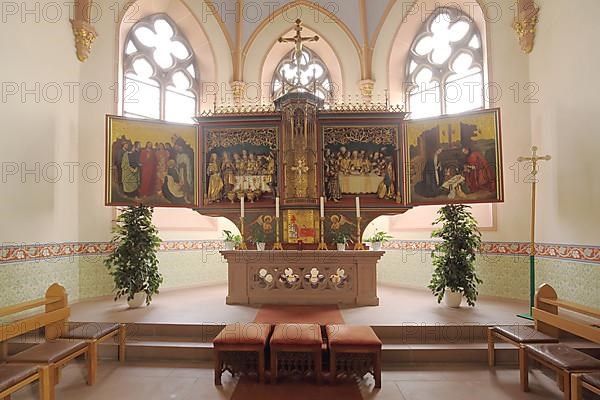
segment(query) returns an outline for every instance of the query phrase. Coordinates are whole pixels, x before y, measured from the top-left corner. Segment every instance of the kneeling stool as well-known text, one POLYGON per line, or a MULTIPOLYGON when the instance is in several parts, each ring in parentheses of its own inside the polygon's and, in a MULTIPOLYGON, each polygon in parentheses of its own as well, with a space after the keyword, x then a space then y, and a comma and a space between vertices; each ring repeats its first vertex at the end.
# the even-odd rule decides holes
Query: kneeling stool
POLYGON ((276 326, 270 341, 271 363, 270 361, 271 383, 276 383, 280 368, 291 374, 295 372, 303 374, 307 374, 313 369, 317 383, 320 383, 322 371, 322 350, 323 340, 320 326, 315 324, 282 324, 276 326))
POLYGON ((526 344, 553 343, 558 343, 558 339, 545 334, 529 326, 511 325, 513 326, 494 326, 488 328, 488 362, 490 367, 495 366, 495 338, 511 344, 518 348, 526 344))
POLYGON ((572 375, 571 384, 571 400, 581 400, 582 398, 583 389, 595 394, 595 395, 600 396, 600 373, 591 373, 587 374, 576 374, 572 375))
POLYGON ((330 354, 330 368, 331 382, 335 383, 338 373, 343 373, 347 375, 354 375, 361 378, 368 373, 372 374, 375 380, 375 388, 381 388, 381 354, 382 342, 378 337, 370 326, 328 325, 326 329, 329 344, 330 354))
POLYGON ((264 383, 265 365, 265 349, 271 329, 271 325, 267 324, 245 323, 236 323, 238 324, 227 325, 217 336, 213 341, 214 351, 214 381, 215 385, 222 385, 221 378, 223 372, 228 371, 232 374, 241 373, 256 372, 260 383, 264 383))

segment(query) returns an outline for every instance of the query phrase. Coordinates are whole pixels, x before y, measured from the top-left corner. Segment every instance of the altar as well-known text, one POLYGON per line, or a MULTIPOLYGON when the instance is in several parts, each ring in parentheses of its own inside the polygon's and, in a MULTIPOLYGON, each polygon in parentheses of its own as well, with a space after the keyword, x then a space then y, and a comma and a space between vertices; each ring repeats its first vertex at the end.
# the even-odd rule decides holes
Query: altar
POLYGON ((336 251, 302 250, 249 251, 237 250, 235 251, 220 251, 228 263, 228 294, 226 300, 226 304, 336 304, 366 306, 380 305, 377 292, 376 266, 384 251, 336 251))

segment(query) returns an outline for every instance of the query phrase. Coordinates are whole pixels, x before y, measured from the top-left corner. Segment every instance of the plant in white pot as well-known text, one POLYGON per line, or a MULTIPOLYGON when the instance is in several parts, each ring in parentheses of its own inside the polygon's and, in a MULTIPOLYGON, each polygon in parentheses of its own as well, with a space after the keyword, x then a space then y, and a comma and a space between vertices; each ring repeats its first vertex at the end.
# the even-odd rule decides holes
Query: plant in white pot
POLYGON ((251 234, 251 241, 255 244, 258 251, 264 251, 266 248, 266 236, 264 231, 260 226, 256 225, 254 225, 251 234))
POLYGON ((334 234, 334 242, 338 251, 344 251, 346 250, 346 246, 348 242, 352 242, 351 237, 348 233, 341 231, 339 231, 334 234))
POLYGON ((242 241, 241 235, 237 235, 232 232, 228 230, 223 230, 224 240, 224 249, 227 250, 233 250, 238 246, 241 244, 241 239, 242 241))
POLYGON ((376 230, 374 234, 369 238, 365 239, 365 241, 370 243, 371 245, 372 250, 377 251, 381 249, 383 243, 387 242, 388 241, 393 238, 393 237, 386 232, 384 231, 378 231, 376 230))
POLYGON ((121 210, 120 214, 117 218, 111 243, 114 249, 104 262, 115 282, 115 301, 126 295, 130 307, 135 308, 151 303, 153 295, 157 294, 163 279, 158 269, 158 262, 157 254, 161 241, 156 228, 152 222, 153 208, 141 205, 131 206, 121 210))
POLYGON ((464 295, 469 306, 474 306, 478 295, 477 285, 483 283, 476 275, 475 267, 476 253, 481 244, 481 235, 477 227, 477 223, 470 211, 469 205, 451 204, 443 206, 438 212, 439 216, 433 224, 442 224, 441 228, 432 231, 432 237, 442 239, 432 252, 432 259, 435 269, 430 283, 428 287, 437 298, 439 304, 444 297, 447 306, 455 308, 459 307, 464 295))

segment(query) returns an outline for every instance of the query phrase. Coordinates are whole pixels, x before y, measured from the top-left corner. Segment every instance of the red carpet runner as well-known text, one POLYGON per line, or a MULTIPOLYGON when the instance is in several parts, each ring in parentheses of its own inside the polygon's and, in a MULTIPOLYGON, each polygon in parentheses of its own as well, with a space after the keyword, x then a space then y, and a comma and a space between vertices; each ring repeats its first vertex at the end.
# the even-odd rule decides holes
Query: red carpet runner
POLYGON ((304 306, 262 305, 253 321, 257 323, 267 323, 271 324, 286 323, 312 323, 321 325, 336 324, 344 324, 344 320, 338 305, 304 306))

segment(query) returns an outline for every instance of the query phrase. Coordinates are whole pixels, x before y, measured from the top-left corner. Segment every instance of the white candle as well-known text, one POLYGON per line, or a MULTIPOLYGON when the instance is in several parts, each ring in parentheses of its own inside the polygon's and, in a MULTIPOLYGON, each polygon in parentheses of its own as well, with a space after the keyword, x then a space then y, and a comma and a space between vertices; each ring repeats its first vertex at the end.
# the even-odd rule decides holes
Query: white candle
POLYGON ((360 198, 358 197, 355 198, 356 206, 356 217, 359 218, 361 217, 360 212, 360 198))
POLYGON ((241 197, 241 218, 244 218, 245 216, 245 197, 241 197))
POLYGON ((320 217, 323 218, 325 217, 324 210, 324 198, 322 195, 320 198, 320 217))
POLYGON ((277 197, 275 198, 276 210, 276 218, 279 218, 280 216, 280 201, 279 197, 277 197))

